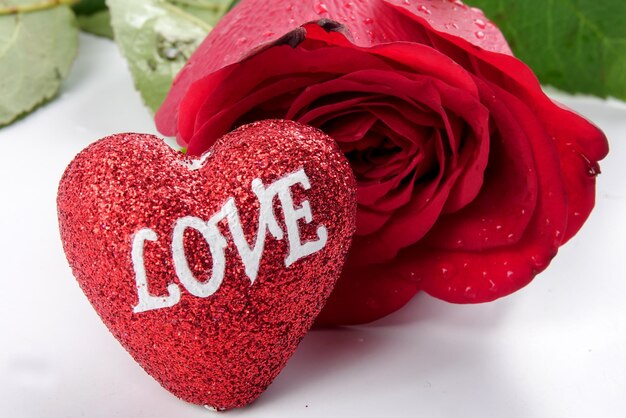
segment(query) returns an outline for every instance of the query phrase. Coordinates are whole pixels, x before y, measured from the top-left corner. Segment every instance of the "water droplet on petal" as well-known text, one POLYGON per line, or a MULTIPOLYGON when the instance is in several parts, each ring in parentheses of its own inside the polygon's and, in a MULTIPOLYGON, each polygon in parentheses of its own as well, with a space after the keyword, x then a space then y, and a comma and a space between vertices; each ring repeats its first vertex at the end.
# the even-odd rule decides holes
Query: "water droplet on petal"
POLYGON ((421 277, 415 274, 415 272, 410 272, 409 275, 409 281, 414 282, 412 283, 417 283, 421 282, 421 277))
POLYGON ((546 260, 543 255, 538 255, 536 256, 531 256, 531 260, 533 261, 534 266, 537 271, 541 271, 547 267, 549 260, 546 260))
POLYGON ((514 276, 514 272, 509 270, 506 274, 507 274, 507 278, 510 278, 508 279, 512 278, 513 274, 514 276))
POLYGON ((453 0, 452 3, 464 9, 465 9, 469 8, 462 2, 464 1, 458 0, 453 0))
POLYGON ((421 5, 419 6, 418 7, 418 11, 419 11, 426 14, 431 14, 431 12, 426 6, 422 5, 421 5))
POLYGON ((486 27, 487 26, 485 21, 481 19, 475 19, 474 21, 475 25, 481 29, 485 29, 486 27))
POLYGON ((475 34, 476 38, 480 39, 484 39, 485 37, 485 33, 481 31, 479 31, 475 32, 475 34))
POLYGON ((403 3, 406 5, 410 5, 411 4, 409 0, 403 0, 403 3))
POLYGON ((368 17, 363 20, 363 23, 369 25, 373 23, 373 19, 368 17))
POLYGON ((456 274, 456 268, 454 265, 448 264, 447 263, 440 266, 441 277, 444 279, 448 279, 455 276, 456 274))
POLYGON ((320 2, 316 2, 313 7, 315 12, 320 15, 326 13, 328 13, 328 9, 327 7, 324 3, 320 2))
POLYGON ((598 163, 597 162, 593 163, 589 162, 588 165, 587 170, 587 174, 591 177, 595 177, 601 173, 601 171, 598 163))
POLYGON ((242 37, 237 40, 237 44, 242 45, 247 43, 248 41, 249 40, 245 37, 242 37))
POLYGON ((376 299, 372 298, 368 298, 366 301, 366 306, 371 309, 373 310, 377 310, 380 308, 380 304, 376 299))

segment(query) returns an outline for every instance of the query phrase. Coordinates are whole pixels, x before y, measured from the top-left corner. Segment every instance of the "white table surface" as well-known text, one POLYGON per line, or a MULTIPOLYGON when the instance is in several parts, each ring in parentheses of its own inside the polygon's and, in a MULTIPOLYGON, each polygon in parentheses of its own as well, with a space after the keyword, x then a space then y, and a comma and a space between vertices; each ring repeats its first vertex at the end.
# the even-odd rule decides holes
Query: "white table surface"
MULTIPOLYGON (((548 270, 517 294, 489 304, 470 306, 451 305, 420 294, 405 309, 368 326, 310 332, 279 377, 253 406, 227 413, 231 417, 481 417, 626 417, 626 104, 558 95, 559 99, 596 122, 610 137, 612 152, 602 164, 603 173, 598 179, 598 206, 581 232, 562 249, 548 270)), ((10 418, 104 417, 161 418, 206 417, 210 412, 176 399, 144 372, 109 333, 78 288, 65 259, 58 235, 55 201, 57 185, 63 171, 74 155, 94 140, 112 133, 127 131, 156 133, 151 117, 142 104, 114 43, 85 35, 81 37, 80 54, 59 98, 0 132, 0 416, 10 418)))

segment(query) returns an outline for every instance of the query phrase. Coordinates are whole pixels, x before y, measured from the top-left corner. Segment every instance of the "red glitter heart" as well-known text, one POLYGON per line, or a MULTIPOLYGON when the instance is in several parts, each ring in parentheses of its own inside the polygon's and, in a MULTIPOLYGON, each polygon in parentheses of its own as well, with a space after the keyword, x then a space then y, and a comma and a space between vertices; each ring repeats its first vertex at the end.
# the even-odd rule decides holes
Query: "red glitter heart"
POLYGON ((153 135, 119 134, 102 139, 81 152, 68 167, 60 183, 58 198, 59 223, 64 249, 78 283, 110 331, 144 369, 173 394, 189 402, 221 410, 242 406, 256 399, 277 376, 320 311, 339 276, 355 227, 355 182, 349 166, 332 139, 316 129, 288 121, 263 121, 242 127, 222 138, 201 160, 191 160, 174 151, 153 135))

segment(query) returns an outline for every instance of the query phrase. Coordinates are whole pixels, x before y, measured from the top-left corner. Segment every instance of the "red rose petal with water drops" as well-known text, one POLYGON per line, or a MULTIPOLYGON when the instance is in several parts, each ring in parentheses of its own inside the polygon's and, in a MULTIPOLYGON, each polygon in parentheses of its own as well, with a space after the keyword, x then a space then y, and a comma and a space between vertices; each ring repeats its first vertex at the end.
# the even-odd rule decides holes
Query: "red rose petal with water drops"
POLYGON ((223 17, 192 56, 189 62, 177 76, 169 95, 157 114, 155 121, 160 132, 166 135, 176 135, 186 125, 176 121, 185 114, 178 106, 191 84, 217 70, 240 60, 260 45, 266 44, 295 29, 304 23, 324 18, 333 19, 347 26, 351 40, 355 45, 368 47, 382 42, 407 41, 430 45, 431 40, 427 31, 394 11, 394 7, 406 8, 409 13, 422 7, 432 11, 419 23, 446 33, 450 32, 488 50, 510 53, 507 42, 494 24, 490 24, 481 11, 465 6, 459 1, 442 1, 434 7, 433 2, 422 0, 411 1, 409 6, 402 0, 391 1, 381 0, 350 2, 350 8, 346 8, 346 2, 342 0, 322 1, 324 8, 315 7, 310 1, 294 1, 287 4, 276 1, 259 0, 255 1, 242 1, 229 13, 223 17), (482 39, 475 36, 477 21, 486 23, 487 27, 481 30, 486 34, 482 39))

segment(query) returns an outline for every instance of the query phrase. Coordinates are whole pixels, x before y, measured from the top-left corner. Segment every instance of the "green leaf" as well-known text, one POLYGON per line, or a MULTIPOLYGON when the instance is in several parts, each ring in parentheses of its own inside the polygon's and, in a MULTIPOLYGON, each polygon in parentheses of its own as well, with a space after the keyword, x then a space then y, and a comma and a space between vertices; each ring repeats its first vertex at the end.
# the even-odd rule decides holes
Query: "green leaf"
POLYGON ((515 54, 533 69, 542 83, 551 85, 571 93, 583 93, 596 95, 601 97, 612 96, 626 100, 626 25, 624 21, 626 17, 626 3, 622 0, 531 0, 518 1, 498 0, 467 0, 473 5, 481 8, 501 29, 507 38, 515 54))
POLYGON ((239 3, 239 0, 234 0, 230 5, 227 11, 227 12, 231 10, 239 3))
POLYGON ((63 79, 68 73, 77 51, 78 43, 78 31, 75 25, 74 16, 69 6, 63 4, 58 0, 52 0, 47 3, 40 0, 0 0, 0 126, 8 124, 56 95, 63 79))
POLYGON ((128 62, 135 84, 147 106, 154 112, 164 100, 176 74, 181 70, 191 55, 210 31, 213 25, 229 8, 233 0, 134 0, 106 0, 111 13, 111 22, 117 43, 128 62))
POLYGON ((89 15, 77 15, 77 21, 78 25, 81 30, 95 35, 108 38, 113 39, 113 30, 110 21, 111 18, 109 10, 105 9, 89 15))
POLYGON ((77 15, 90 15, 95 13, 106 9, 105 0, 81 0, 72 6, 72 8, 77 15))
POLYGON ((230 0, 171 0, 170 3, 183 10, 191 14, 192 14, 213 26, 217 23, 222 16, 228 11, 236 1, 230 0))

